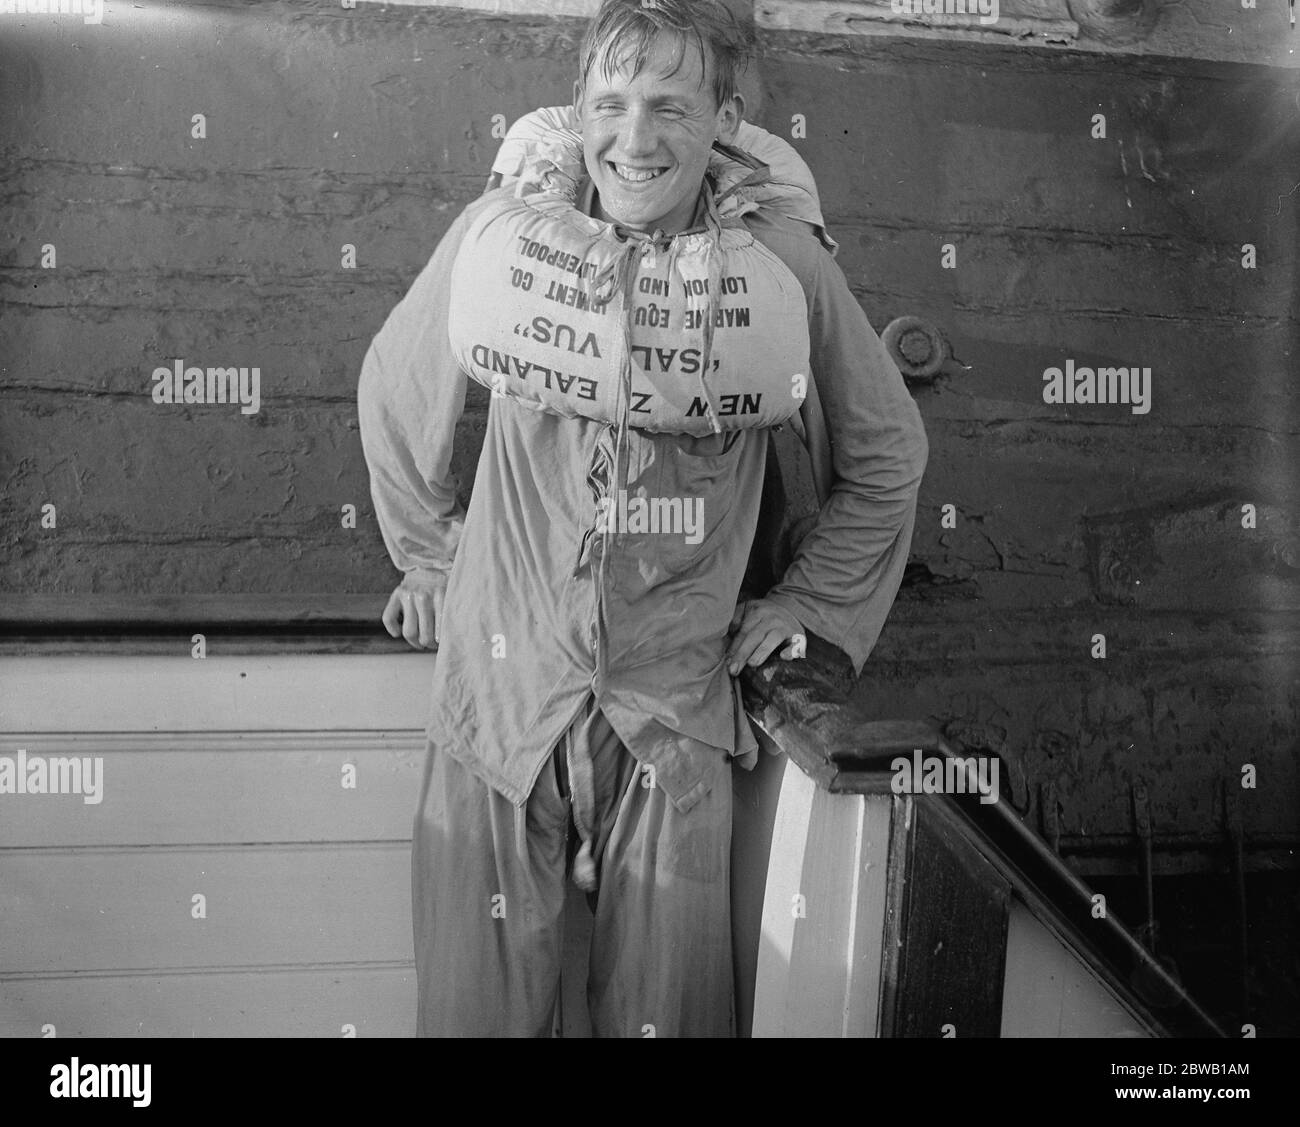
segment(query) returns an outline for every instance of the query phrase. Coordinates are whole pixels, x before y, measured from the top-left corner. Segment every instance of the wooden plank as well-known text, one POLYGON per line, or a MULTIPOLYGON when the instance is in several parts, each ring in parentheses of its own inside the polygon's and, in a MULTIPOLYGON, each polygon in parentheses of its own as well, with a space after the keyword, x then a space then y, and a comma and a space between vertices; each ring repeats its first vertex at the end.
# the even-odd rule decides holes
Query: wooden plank
POLYGON ((877 1027, 889 824, 888 798, 832 795, 820 789, 802 772, 792 767, 786 769, 774 831, 755 988, 753 1036, 874 1036, 877 1027))
POLYGON ((80 975, 73 977, 0 978, 0 1037, 41 1037, 51 1025, 56 1037, 342 1037, 350 1025, 357 1037, 411 1037, 415 1027, 416 984, 413 965, 367 966, 346 965, 324 968, 198 973, 123 975, 80 975))
POLYGON ((849 933, 846 945, 847 976, 842 1015, 842 1035, 846 1037, 877 1037, 879 1028, 882 978, 884 967, 885 920, 889 900, 888 873, 889 848, 892 836, 892 798, 882 795, 862 795, 851 856, 855 864, 852 880, 852 899, 847 908, 849 933))
POLYGON ((486 12, 496 15, 562 16, 588 18, 594 15, 600 6, 600 0, 358 0, 358 7, 365 5, 422 8, 454 8, 486 12))
POLYGON ((27 763, 67 757, 101 761, 93 773, 99 784, 99 802, 86 803, 87 793, 0 795, 0 847, 119 846, 364 841, 409 842, 427 743, 422 733, 320 733, 157 733, 0 736, 0 756, 17 764, 16 747, 25 750, 27 763))
MULTIPOLYGON (((0 658, 112 653, 115 657, 149 654, 172 655, 188 647, 195 632, 203 632, 208 656, 277 653, 375 653, 408 654, 417 652, 401 638, 391 638, 380 621, 387 595, 314 595, 85 595, 0 594, 0 658)), ((105 551, 138 553, 142 548, 124 537, 105 551)))
POLYGON ((979 16, 957 11, 959 7, 976 8, 975 2, 939 4, 947 13, 926 14, 918 0, 918 12, 895 13, 891 0, 756 0, 755 21, 760 28, 821 34, 958 42, 1000 42, 1010 48, 1035 47, 1110 55, 1169 56, 1284 66, 1300 65, 1286 35, 1290 30, 1287 5, 1261 0, 1256 8, 1243 9, 1239 3, 1220 0, 1187 0, 1160 6, 1157 19, 1147 21, 1147 27, 1097 17, 1097 8, 1083 1, 1071 9, 1064 0, 1001 0, 995 22, 981 24, 979 16))
POLYGON ((255 625, 329 625, 347 624, 374 625, 380 622, 386 595, 321 593, 303 594, 212 594, 156 595, 109 593, 96 595, 78 594, 0 594, 0 628, 10 631, 47 627, 94 626, 118 630, 171 626, 193 629, 255 625))
MULTIPOLYGON (((1034 441, 1051 443, 1038 454, 1045 471, 1066 473, 1071 453, 1092 434, 1108 431, 1113 466, 1139 466, 1156 445, 1185 473, 1196 474, 1196 488, 1217 480, 1193 464, 1195 453, 1216 444, 1225 454, 1233 441, 1250 442, 1256 462, 1234 461, 1234 479, 1244 485, 1265 488, 1268 449, 1247 432, 1254 428, 1265 432, 1260 442, 1285 442, 1289 387, 1283 366, 1263 370, 1251 382, 1251 396, 1242 396, 1241 385, 1225 381, 1211 388, 1200 377, 1213 366, 1230 365, 1244 356, 1283 359, 1288 321, 1256 319, 1248 328, 1214 330, 1214 335, 1189 340, 1189 321, 1132 318, 1111 309, 1006 314, 996 310, 938 311, 928 303, 906 309, 909 314, 933 318, 951 337, 954 353, 971 369, 952 378, 966 414, 958 417, 948 403, 936 404, 935 419, 989 427, 981 447, 1019 456, 1030 452, 1019 448, 1034 441), (1043 374, 1049 367, 1064 368, 1068 358, 1077 367, 1151 368, 1145 413, 1133 412, 1133 403, 1073 404, 1045 403, 1043 374), (1037 430, 1036 434, 1015 435, 1011 427, 1037 430)), ((1112 505, 1127 493, 1104 477, 1088 491, 1094 505, 1112 505)), ((1151 492, 1171 493, 1178 480, 1170 476, 1158 479, 1151 492)), ((1218 487, 1237 482, 1220 473, 1218 487)), ((957 459, 950 472, 964 468, 957 459)))
MULTIPOLYGON (((208 636, 208 656, 327 655, 407 655, 415 652, 402 640, 390 639, 386 633, 349 633, 225 633, 208 636)), ((177 633, 151 634, 80 633, 71 630, 57 634, 11 634, 0 637, 0 658, 44 659, 51 657, 112 655, 117 659, 176 654, 177 633)))
POLYGON ((1098 977, 1019 901, 1013 900, 1009 911, 1001 1032, 1001 1037, 1149 1037, 1149 1033, 1098 977))
POLYGON ((913 750, 934 751, 943 749, 947 746, 940 732, 930 723, 923 721, 897 720, 878 720, 864 722, 856 729, 857 737, 853 742, 828 746, 826 755, 840 767, 852 769, 858 765, 871 762, 880 763, 900 754, 910 755, 913 750))
POLYGON ((838 260, 852 280, 952 303, 1014 310, 1018 301, 1087 310, 1073 295, 1108 280, 1114 289, 1098 308, 1145 310, 1156 298, 1143 286, 1154 263, 1167 262, 1213 276, 1207 287, 1170 271, 1158 288, 1184 294, 1196 311, 1216 311, 1230 302, 1249 315, 1257 311, 1245 300, 1251 290, 1283 293, 1296 252, 1294 90, 1288 72, 1221 67, 1176 59, 1162 65, 953 47, 921 57, 896 49, 853 53, 779 40, 772 45, 762 125, 794 144, 814 174, 830 230, 842 243, 838 260), (880 260, 894 237, 927 238, 932 244, 910 262, 897 250, 880 260), (1241 269, 1241 246, 1248 241, 1259 249, 1257 269, 1241 269), (958 249, 954 269, 943 269, 940 248, 949 241, 958 249), (897 104, 898 112, 863 117, 861 106, 897 104), (1077 269, 1056 275, 1047 262, 1061 255, 1077 269), (791 136, 796 112, 805 116, 807 137, 791 136), (1113 269, 1092 274, 1105 252, 1114 255, 1113 269), (1131 285, 1127 278, 1144 252, 1148 260, 1131 285), (1054 288, 1034 290, 1031 273, 1054 288))
POLYGON ((888 802, 874 797, 833 795, 819 789, 812 803, 800 890, 807 916, 796 920, 791 961, 791 994, 787 1001, 785 1036, 873 1036, 876 1030, 884 895, 888 802), (880 914, 872 915, 866 909, 878 909, 880 914), (880 810, 886 812, 881 826, 880 810))
POLYGON ((854 848, 859 837, 862 797, 834 797, 818 787, 810 806, 806 828, 807 839, 795 894, 774 906, 793 917, 790 950, 790 977, 782 1035, 789 1037, 834 1037, 843 1036, 845 1004, 850 980, 849 947, 856 853, 854 848))
MULTIPOLYGON (((165 311, 168 287, 188 316, 205 325, 236 307, 264 316, 271 310, 257 308, 258 300, 273 300, 275 317, 228 325, 235 340, 253 331, 275 353, 277 382, 296 398, 328 401, 346 394, 339 356, 292 354, 292 342, 310 324, 320 333, 317 344, 344 344, 349 355, 369 342, 348 341, 347 323, 381 321, 404 293, 459 209, 480 193, 492 154, 479 167, 411 168, 399 182, 378 158, 368 168, 276 167, 249 167, 240 151, 202 175, 156 176, 144 150, 133 148, 111 164, 98 159, 89 142, 57 153, 9 152, 0 161, 15 199, 34 199, 55 175, 63 188, 57 197, 42 197, 39 208, 50 226, 41 234, 74 258, 59 270, 66 294, 86 297, 89 308, 64 309, 40 291, 12 295, 20 325, 8 324, 0 332, 47 336, 40 317, 57 318, 68 338, 46 339, 51 358, 83 354, 97 340, 114 359, 135 343, 138 357, 154 355, 147 343, 149 314, 165 311), (111 339, 93 335, 92 309, 110 298, 97 288, 105 225, 122 249, 117 272, 132 277, 133 286, 113 298, 120 320, 111 339), (358 199, 368 200, 356 269, 341 270, 339 247, 320 241, 321 223, 353 223, 358 199), (287 288, 304 284, 316 286, 323 300, 346 302, 346 317, 324 323, 311 309, 282 300, 287 288), (213 261, 212 251, 218 245, 249 247, 246 270, 213 261), (250 239, 250 229, 276 223, 285 239, 250 239), (188 237, 187 216, 198 211, 204 216, 203 239, 188 237), (418 238, 411 238, 410 216, 421 209, 426 217, 418 238), (314 196, 315 212, 285 208, 286 199, 304 201, 314 196), (217 294, 217 283, 228 281, 228 293, 217 294)), ((126 371, 58 367, 57 384, 84 389, 129 386, 126 371)), ((339 154, 337 145, 316 148, 323 165, 339 154)), ((31 259, 14 262, 14 281, 21 280, 31 259)), ((245 48, 239 58, 251 66, 255 56, 245 48)), ((294 43, 306 50, 309 33, 294 43)), ((289 99, 307 94, 295 88, 289 99)))
POLYGON ((828 35, 886 36, 904 38, 937 38, 958 41, 1007 41, 1009 45, 1027 40, 1033 45, 1074 43, 1079 35, 1079 26, 1070 16, 1064 0, 1002 0, 996 12, 992 9, 997 0, 982 0, 987 11, 981 13, 976 0, 959 5, 949 2, 947 11, 927 12, 918 0, 914 13, 909 2, 905 14, 896 11, 892 0, 835 0, 758 0, 754 8, 757 27, 773 30, 811 32, 828 35))
POLYGON ((904 932, 907 920, 906 909, 909 890, 909 860, 912 841, 911 827, 915 813, 916 799, 910 794, 893 796, 887 857, 887 874, 882 932, 881 982, 877 1029, 879 1037, 895 1037, 898 1023, 899 999, 904 932))
MULTIPOLYGON (((1022 129, 1011 128, 950 131, 951 166, 974 160, 977 142, 1004 155, 1007 162, 1045 162, 1047 150, 1066 150, 1056 158, 1087 169, 1095 206, 1081 213, 1061 214, 1074 203, 1078 187, 1058 180, 1044 182, 1036 200, 1040 221, 1032 226, 1006 223, 988 210, 1001 178, 954 195, 946 216, 917 216, 918 208, 937 208, 938 201, 901 196, 892 200, 844 201, 857 212, 836 214, 832 228, 845 247, 837 261, 859 294, 886 297, 899 307, 925 309, 948 327, 963 313, 963 331, 979 328, 977 317, 997 316, 1000 323, 988 327, 988 336, 1011 342, 1033 316, 1096 317, 1131 323, 1152 320, 1259 331, 1276 328, 1292 316, 1289 267, 1297 256, 1285 245, 1286 231, 1250 226, 1252 238, 1219 239, 1229 233, 1216 225, 1209 235, 1184 231, 1126 231, 1123 161, 1138 160, 1132 138, 1101 143, 1060 131, 1054 139, 1022 129), (1242 270, 1242 242, 1259 240, 1269 261, 1264 270, 1242 270), (955 273, 939 266, 945 243, 954 247, 955 273)), ((1158 353, 1145 363, 1158 364, 1158 353)))
POLYGON ((0 852, 0 974, 310 965, 314 963, 401 962, 414 959, 410 905, 410 849, 402 844, 346 847, 29 851, 0 852), (206 919, 191 918, 194 894, 205 896, 206 919))
POLYGON ((735 970, 737 1037, 746 1038, 752 1036, 757 971, 763 924, 764 902, 776 815, 784 772, 794 769, 765 734, 756 733, 761 750, 753 771, 733 770, 733 827, 731 847, 731 905, 734 966, 735 970))
POLYGON ((367 730, 423 730, 425 722, 435 654, 416 652, 382 655, 210 656, 201 660, 191 658, 188 640, 178 643, 174 657, 142 656, 126 661, 111 655, 0 659, 0 732, 152 731, 367 730))
MULTIPOLYGON (((347 331, 380 323, 430 256, 437 241, 409 240, 406 249, 360 279, 338 270, 337 247, 331 263, 305 273, 301 259, 277 276, 275 261, 263 247, 248 251, 253 262, 245 273, 227 272, 206 263, 160 260, 161 245, 140 253, 157 239, 184 243, 185 216, 211 213, 209 201, 187 184, 173 184, 159 205, 169 218, 144 220, 142 202, 131 208, 136 220, 120 233, 124 248, 121 265, 82 260, 61 273, 55 289, 17 291, 23 277, 39 273, 29 259, 7 283, 14 291, 0 338, 7 348, 34 347, 16 362, 10 392, 92 392, 126 397, 134 408, 124 419, 147 417, 166 432, 201 419, 235 441, 253 416, 268 429, 267 440, 285 443, 278 458, 264 457, 250 465, 235 460, 219 464, 222 484, 235 485, 250 478, 275 480, 290 461, 324 467, 342 453, 357 454, 341 418, 330 441, 295 447, 293 435, 305 409, 334 412, 355 395, 356 377, 369 341, 347 331), (258 401, 218 405, 153 404, 154 368, 169 368, 179 359, 187 365, 258 368, 258 401), (215 342, 165 354, 146 335, 171 306, 181 313, 194 339, 215 342), (293 291, 311 286, 340 311, 328 327, 293 291), (321 352, 311 356, 293 347, 308 332, 318 333, 321 352), (131 289, 114 298, 105 274, 131 278, 131 289), (111 309, 119 321, 110 337, 94 329, 111 309), (98 377, 75 361, 79 352, 96 354, 98 377), (214 346, 223 322, 229 327, 223 347, 214 346)), ((116 175, 90 161, 50 165, 34 160, 18 165, 28 194, 71 171, 83 184, 80 190, 149 196, 151 169, 124 169, 116 175)), ((129 200, 109 206, 100 199, 78 210, 80 219, 58 223, 73 248, 93 255, 103 236, 85 235, 77 227, 115 223, 129 200), (71 241, 81 235, 92 239, 91 248, 71 241)), ((255 192, 230 182, 244 178, 223 170, 214 179, 231 186, 230 210, 248 208, 247 224, 273 222, 266 213, 275 206, 274 188, 264 179, 255 192)), ((474 195, 455 186, 468 176, 424 180, 428 190, 422 202, 460 210, 474 195)), ((179 472, 200 478, 205 467, 176 460, 169 475, 139 475, 134 482, 153 496, 169 496, 168 484, 179 472)), ((318 481, 302 483, 311 502, 336 493, 340 478, 324 471, 318 481)), ((223 236, 220 223, 190 253, 197 254, 223 236)), ((347 539, 338 519, 316 527, 347 539)), ((406 221, 414 204, 408 199, 392 207, 406 221)), ((284 183, 285 193, 311 191, 305 184, 284 183)), ((230 238, 236 245, 245 237, 232 220, 230 238)), ((383 250, 364 243, 367 264, 383 250)), ((250 520, 270 515, 261 509, 248 512, 250 520)), ((177 440, 163 432, 168 447, 177 440)))
MULTIPOLYGON (((377 614, 365 631, 382 637, 378 616, 387 595, 402 578, 387 556, 372 509, 367 470, 357 432, 355 391, 365 349, 344 366, 349 397, 314 405, 270 395, 256 416, 242 416, 236 407, 161 407, 150 400, 149 368, 136 376, 136 387, 83 394, 68 388, 4 388, 6 427, 21 438, 20 452, 35 465, 57 465, 62 452, 74 448, 94 467, 95 487, 78 494, 70 477, 47 484, 25 476, 8 491, 14 514, 32 512, 32 519, 12 517, 13 548, 0 563, 0 581, 7 589, 91 591, 162 591, 204 595, 216 591, 235 609, 248 589, 295 588, 312 607, 317 592, 368 586, 377 614), (58 529, 42 529, 39 520, 44 503, 56 505, 58 529), (356 506, 356 528, 342 526, 342 505, 356 506), (140 448, 138 461, 109 453, 140 448), (307 446, 291 458, 283 450, 307 446)), ((486 417, 470 395, 458 429, 451 463, 465 503, 472 488, 486 417)), ((39 339, 0 340, 0 353, 39 354, 41 341, 64 331, 52 315, 39 339)), ((354 334, 368 339, 384 321, 381 314, 354 334)), ((125 357, 101 362, 126 372, 139 362, 125 357)), ((39 383, 43 377, 18 372, 12 384, 39 383)), ((84 367, 75 356, 39 362, 84 367)), ((304 327, 295 339, 320 335, 316 325, 304 327)))
POLYGON ((785 770, 773 827, 756 970, 752 1037, 786 1037, 791 996, 794 989, 792 961, 796 921, 791 910, 793 899, 800 889, 809 834, 809 823, 817 790, 816 783, 801 771, 792 767, 785 770))

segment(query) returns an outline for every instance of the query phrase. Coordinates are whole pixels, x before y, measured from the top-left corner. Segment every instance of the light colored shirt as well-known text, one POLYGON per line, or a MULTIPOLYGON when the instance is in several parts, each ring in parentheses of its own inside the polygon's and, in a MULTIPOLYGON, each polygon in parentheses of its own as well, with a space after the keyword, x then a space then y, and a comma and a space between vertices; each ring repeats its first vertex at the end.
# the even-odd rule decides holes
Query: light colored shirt
MULTIPOLYGON (((697 437, 629 430, 626 482, 615 479, 613 424, 545 414, 493 396, 468 511, 459 506, 450 466, 454 434, 464 407, 467 377, 452 356, 447 333, 448 275, 477 200, 455 221, 404 299, 395 307, 366 354, 359 385, 359 416, 375 511, 390 555, 399 570, 438 573, 447 583, 426 735, 517 805, 523 804, 558 741, 592 695, 631 754, 655 768, 655 781, 684 812, 708 789, 708 757, 751 756, 757 746, 725 660, 729 629, 758 521, 769 435, 762 427, 697 437), (620 487, 633 496, 698 498, 703 532, 596 533, 599 498, 615 498, 620 487)), ((805 225, 761 208, 744 216, 745 225, 797 276, 807 300, 812 370, 807 395, 791 424, 808 450, 822 508, 780 583, 765 594, 805 627, 845 651, 859 674, 894 600, 904 572, 928 448, 918 409, 836 263, 805 225)), ((591 215, 590 182, 579 199, 591 215)))

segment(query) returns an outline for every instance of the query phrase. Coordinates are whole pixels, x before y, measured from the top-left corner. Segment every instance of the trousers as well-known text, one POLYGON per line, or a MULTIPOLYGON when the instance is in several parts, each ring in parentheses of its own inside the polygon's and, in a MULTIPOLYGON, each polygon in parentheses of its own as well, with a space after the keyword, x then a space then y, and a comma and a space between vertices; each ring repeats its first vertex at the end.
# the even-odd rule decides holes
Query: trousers
POLYGON ((594 1037, 735 1036, 730 894, 731 766, 726 752, 718 749, 710 790, 683 815, 654 783, 653 768, 637 763, 590 697, 540 774, 526 803, 518 808, 442 748, 429 743, 413 839, 412 892, 418 1000, 417 1036, 549 1037, 560 986, 566 881, 580 852, 594 862, 596 879, 587 1000, 594 1037))

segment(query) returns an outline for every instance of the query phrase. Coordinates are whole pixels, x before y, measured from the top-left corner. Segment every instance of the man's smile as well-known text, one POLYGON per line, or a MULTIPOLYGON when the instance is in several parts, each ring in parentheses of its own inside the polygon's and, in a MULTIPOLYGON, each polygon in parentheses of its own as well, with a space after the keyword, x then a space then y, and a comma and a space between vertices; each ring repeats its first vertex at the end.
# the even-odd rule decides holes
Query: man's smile
POLYGON ((669 170, 666 166, 654 166, 640 167, 610 162, 605 162, 613 170, 620 181, 629 184, 636 184, 647 183, 657 178, 669 170))

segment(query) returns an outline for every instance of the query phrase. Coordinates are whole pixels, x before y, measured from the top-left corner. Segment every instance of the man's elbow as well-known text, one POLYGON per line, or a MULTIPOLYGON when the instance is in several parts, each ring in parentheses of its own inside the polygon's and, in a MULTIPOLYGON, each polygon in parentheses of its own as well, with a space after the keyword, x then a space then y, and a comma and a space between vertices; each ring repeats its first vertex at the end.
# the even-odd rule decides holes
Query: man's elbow
POLYGON ((381 442, 391 407, 388 401, 388 392, 378 348, 378 337, 366 352, 358 379, 356 399, 359 432, 364 452, 368 462, 374 449, 381 442))
POLYGON ((929 451, 929 442, 919 410, 916 414, 911 456, 913 487, 918 488, 928 465, 929 451))
POLYGON ((888 450, 889 471, 887 475, 891 492, 898 497, 914 497, 918 490, 928 464, 929 442, 919 410, 912 403, 912 411, 896 425, 888 450))

